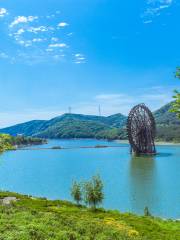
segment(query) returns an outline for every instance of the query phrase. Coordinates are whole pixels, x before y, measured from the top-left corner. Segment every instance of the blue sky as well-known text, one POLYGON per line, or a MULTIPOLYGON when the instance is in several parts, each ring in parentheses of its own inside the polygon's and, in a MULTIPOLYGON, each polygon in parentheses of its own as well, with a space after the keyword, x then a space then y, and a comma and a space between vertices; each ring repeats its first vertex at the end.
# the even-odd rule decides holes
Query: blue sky
POLYGON ((125 1, 115 0, 28 0, 0 0, 0 7, 0 84, 1 88, 0 101, 0 127, 6 126, 34 119, 48 119, 67 112, 70 105, 73 113, 98 114, 98 106, 101 105, 102 115, 109 115, 119 112, 127 114, 131 107, 138 103, 145 102, 153 111, 171 100, 173 90, 180 87, 179 81, 173 77, 175 69, 180 63, 180 50, 179 46, 180 38, 179 26, 180 18, 180 0, 129 0, 125 1))

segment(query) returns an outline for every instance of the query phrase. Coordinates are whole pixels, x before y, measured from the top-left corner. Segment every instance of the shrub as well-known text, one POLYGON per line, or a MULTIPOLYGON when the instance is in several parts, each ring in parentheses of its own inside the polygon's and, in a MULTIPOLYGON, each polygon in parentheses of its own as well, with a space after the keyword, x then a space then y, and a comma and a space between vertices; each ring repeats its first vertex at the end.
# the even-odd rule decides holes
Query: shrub
POLYGON ((93 176, 91 181, 87 182, 84 183, 83 194, 84 192, 84 199, 86 203, 94 209, 96 209, 97 205, 101 204, 104 198, 103 187, 103 183, 99 175, 95 176, 93 176))
POLYGON ((71 195, 76 202, 78 206, 82 200, 82 197, 81 184, 76 182, 75 180, 72 185, 71 191, 71 195))
POLYGON ((146 206, 144 210, 144 215, 147 216, 151 216, 151 214, 148 207, 146 206))

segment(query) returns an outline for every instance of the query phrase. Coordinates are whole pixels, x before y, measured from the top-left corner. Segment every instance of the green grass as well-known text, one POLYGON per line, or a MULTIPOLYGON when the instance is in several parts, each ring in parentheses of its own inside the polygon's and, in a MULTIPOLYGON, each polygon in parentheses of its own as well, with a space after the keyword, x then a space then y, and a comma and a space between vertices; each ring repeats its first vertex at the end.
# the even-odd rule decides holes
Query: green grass
POLYGON ((53 201, 41 198, 34 198, 13 193, 5 192, 0 192, 0 198, 7 196, 16 196, 19 200, 11 204, 11 206, 0 206, 0 240, 77 240, 81 239, 84 240, 159 240, 180 240, 180 222, 171 220, 167 221, 151 217, 138 216, 131 214, 123 214, 116 211, 107 211, 100 209, 94 212, 85 207, 79 207, 69 202, 57 200, 53 201))

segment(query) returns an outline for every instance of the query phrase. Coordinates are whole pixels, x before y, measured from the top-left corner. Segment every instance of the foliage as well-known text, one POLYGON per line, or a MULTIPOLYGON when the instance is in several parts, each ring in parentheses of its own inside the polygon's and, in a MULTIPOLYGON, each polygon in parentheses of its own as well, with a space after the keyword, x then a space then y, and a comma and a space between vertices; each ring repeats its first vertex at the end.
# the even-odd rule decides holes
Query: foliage
POLYGON ((180 121, 177 117, 175 113, 170 112, 170 111, 172 107, 173 102, 172 102, 170 103, 169 103, 165 105, 161 108, 154 112, 154 116, 156 121, 157 126, 170 126, 174 125, 172 126, 180 125, 180 121))
POLYGON ((144 211, 144 215, 147 216, 151 216, 151 214, 148 207, 145 207, 144 211))
POLYGON ((173 97, 175 101, 174 100, 173 105, 172 112, 175 112, 180 120, 180 91, 179 93, 176 89, 175 94, 175 96, 173 97))
POLYGON ((82 197, 81 184, 80 184, 75 181, 74 181, 72 185, 71 194, 71 195, 76 202, 78 206, 82 200, 82 197))
MULTIPOLYGON (((179 119, 180 119, 180 92, 176 90, 175 93, 174 98, 175 102, 174 100, 173 105, 171 111, 176 113, 179 119)), ((175 76, 180 79, 180 67, 177 67, 176 75, 175 76)))
POLYGON ((16 136, 17 137, 12 137, 12 141, 13 145, 21 146, 26 145, 24 146, 29 145, 37 145, 42 144, 48 142, 45 140, 40 138, 32 137, 16 136))
POLYGON ((88 204, 94 211, 98 205, 101 204, 104 198, 103 187, 103 183, 99 175, 95 175, 97 176, 93 176, 91 180, 85 182, 79 183, 75 181, 76 182, 73 182, 71 190, 71 195, 73 198, 77 203, 77 206, 83 200, 85 204, 88 204))
POLYGON ((93 212, 84 207, 75 205, 69 202, 57 200, 51 201, 44 198, 34 198, 13 193, 4 192, 0 192, 0 198, 8 196, 14 196, 20 200, 15 202, 10 206, 0 206, 0 240, 70 240, 163 240, 178 240, 179 238, 180 221, 162 220, 157 218, 138 216, 131 214, 123 214, 116 211, 112 211, 98 210, 93 212))
POLYGON ((180 142, 180 120, 177 118, 176 113, 172 112, 170 112, 173 103, 172 102, 168 104, 156 111, 155 111, 154 115, 156 122, 157 127, 156 134, 156 141, 175 142, 180 142))
POLYGON ((28 145, 40 144, 44 143, 45 140, 44 140, 37 138, 27 137, 19 136, 15 137, 11 136, 8 134, 0 134, 0 152, 2 152, 8 150, 13 150, 17 147, 15 146, 28 145))
POLYGON ((176 77, 180 79, 180 67, 177 67, 176 71, 175 76, 176 77))
POLYGON ((101 204, 104 198, 103 187, 103 183, 99 175, 92 177, 91 181, 85 182, 84 185, 84 199, 87 204, 95 209, 96 209, 97 205, 101 204))
POLYGON ((170 125, 168 126, 158 126, 157 131, 157 135, 156 140, 159 141, 171 142, 180 143, 180 125, 170 125))
POLYGON ((6 134, 0 134, 0 152, 2 152, 6 150, 12 150, 14 149, 13 144, 13 139, 10 135, 6 134))

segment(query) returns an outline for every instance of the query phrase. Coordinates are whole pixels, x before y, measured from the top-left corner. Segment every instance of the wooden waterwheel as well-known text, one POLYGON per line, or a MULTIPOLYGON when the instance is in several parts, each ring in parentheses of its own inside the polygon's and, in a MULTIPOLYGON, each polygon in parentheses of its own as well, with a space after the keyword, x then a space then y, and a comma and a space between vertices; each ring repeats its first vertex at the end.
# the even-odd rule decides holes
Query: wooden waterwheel
POLYGON ((155 121, 152 112, 144 105, 146 104, 140 104, 134 107, 133 107, 129 114, 127 124, 127 130, 129 142, 131 146, 133 153, 138 154, 155 154, 156 152, 155 143, 154 143, 156 128, 155 121))

